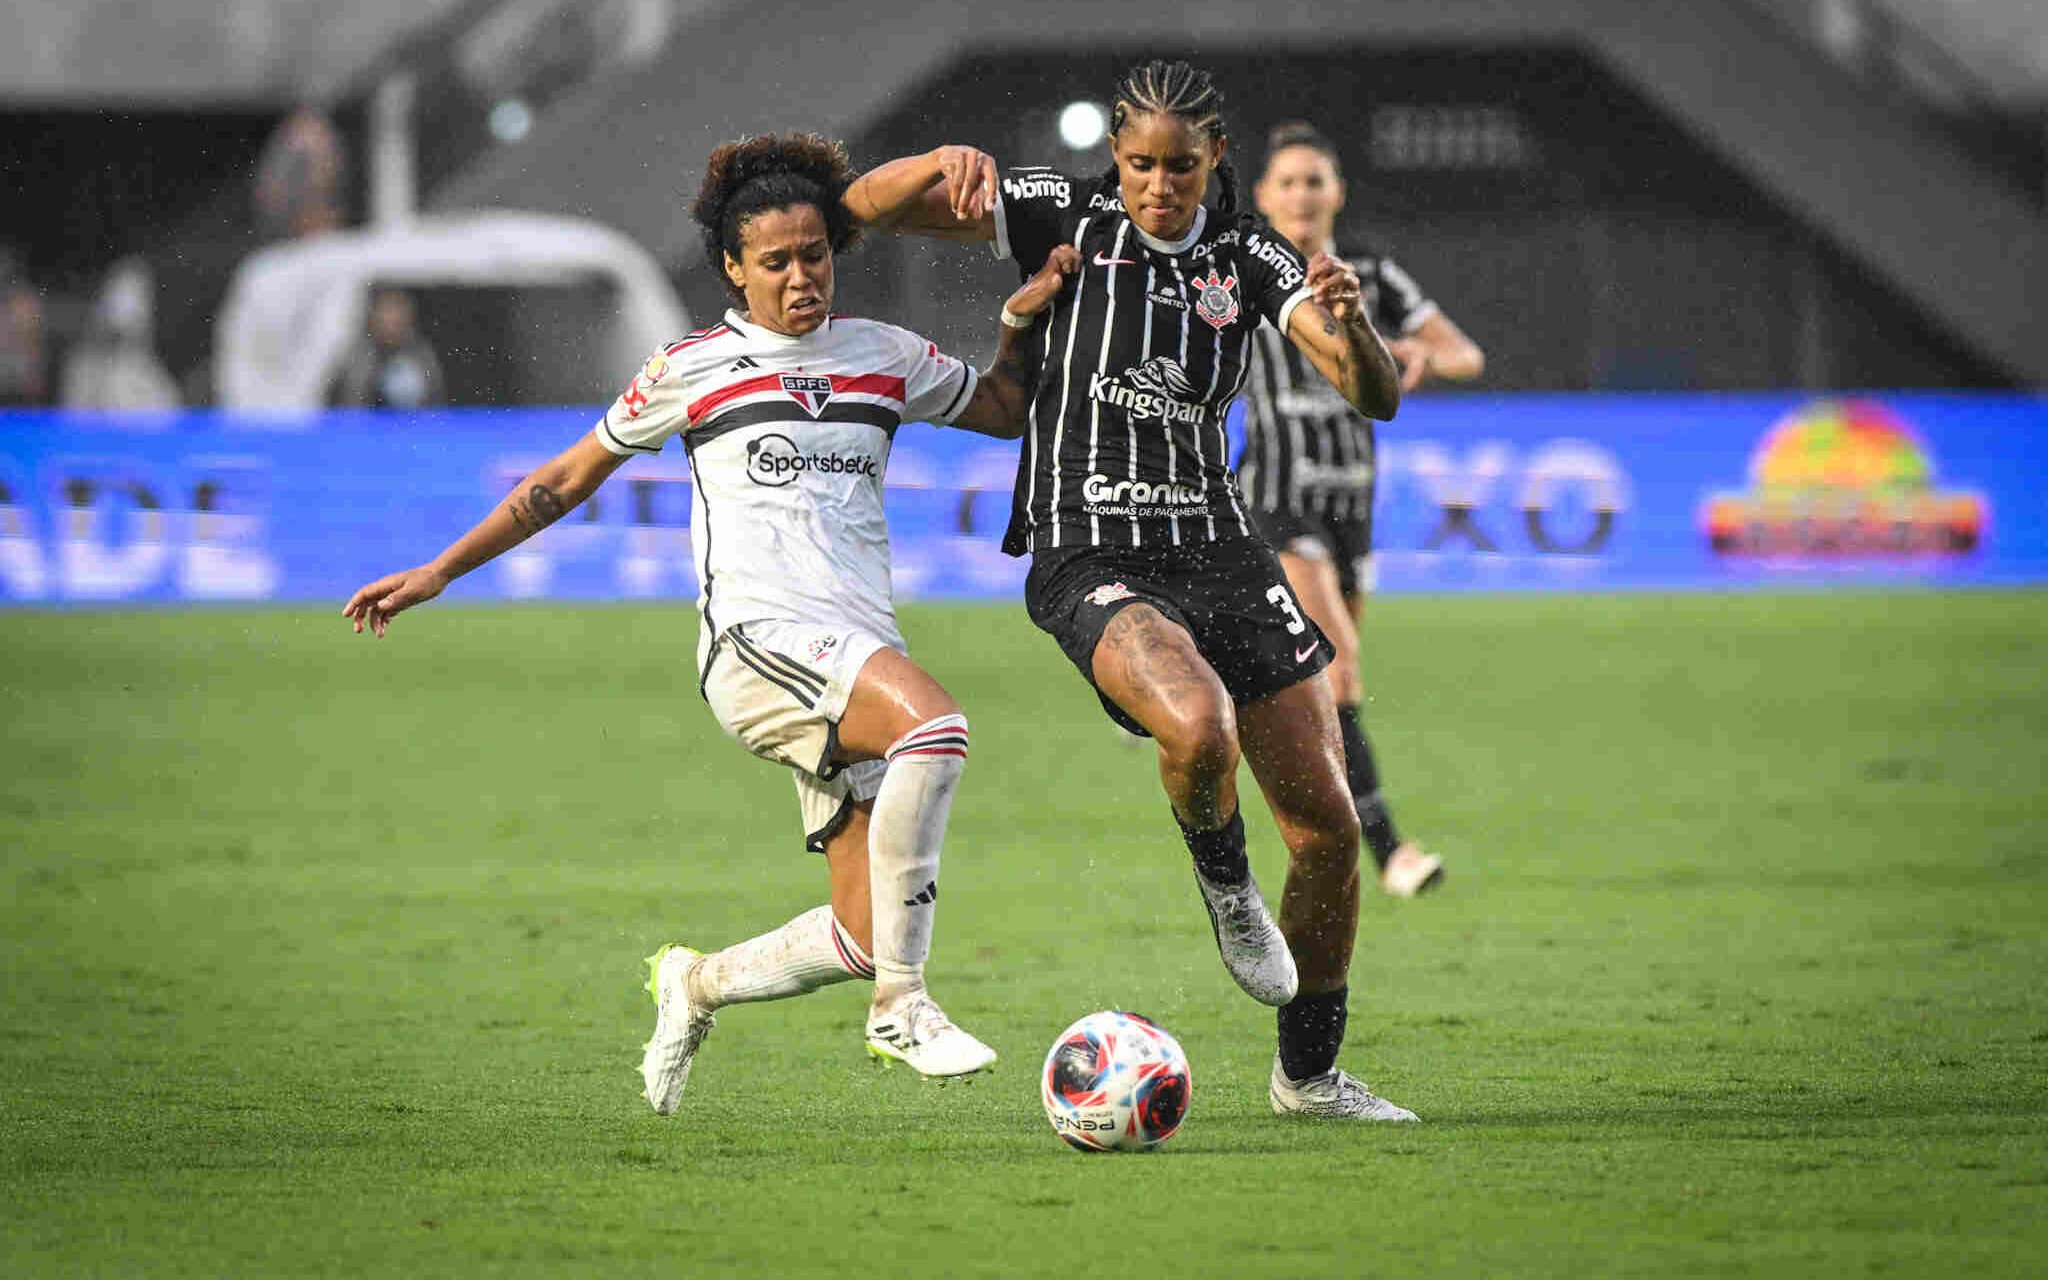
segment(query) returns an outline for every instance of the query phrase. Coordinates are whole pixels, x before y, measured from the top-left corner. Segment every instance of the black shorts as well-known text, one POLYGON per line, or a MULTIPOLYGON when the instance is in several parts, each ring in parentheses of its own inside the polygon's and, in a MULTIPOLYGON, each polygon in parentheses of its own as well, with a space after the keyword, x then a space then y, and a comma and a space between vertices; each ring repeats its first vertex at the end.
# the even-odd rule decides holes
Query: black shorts
POLYGON ((1376 585, 1372 548, 1372 523, 1369 506, 1363 517, 1342 519, 1282 510, 1250 509, 1249 514, 1255 531, 1275 550, 1334 562, 1341 589, 1346 595, 1368 594, 1376 585))
MULTIPOLYGON (((1190 632, 1197 648, 1238 704, 1252 702, 1305 680, 1328 666, 1334 652, 1314 623, 1302 613, 1273 551, 1255 539, 1241 537, 1217 542, 1150 548, 1104 546, 1050 549, 1035 552, 1024 592, 1030 619, 1055 639, 1069 659, 1093 685, 1092 656, 1110 619, 1128 604, 1147 603, 1190 632)), ((1124 728, 1143 735, 1145 729, 1097 689, 1105 711, 1124 728)))

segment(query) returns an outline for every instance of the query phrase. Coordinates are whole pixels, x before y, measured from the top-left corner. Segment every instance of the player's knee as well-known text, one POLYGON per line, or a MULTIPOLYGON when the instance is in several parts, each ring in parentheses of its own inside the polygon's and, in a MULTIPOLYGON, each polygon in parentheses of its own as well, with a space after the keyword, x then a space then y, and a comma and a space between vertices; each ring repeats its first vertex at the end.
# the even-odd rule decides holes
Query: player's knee
POLYGON ((1349 859, 1355 861, 1362 837, 1362 828, 1356 809, 1347 801, 1334 800, 1289 814, 1290 825, 1298 835, 1290 844, 1295 857, 1325 865, 1349 859))
POLYGON ((1239 758, 1238 729, 1234 706, 1225 698, 1192 698, 1176 704, 1168 712, 1165 725, 1153 731, 1170 765, 1181 772, 1200 777, 1220 777, 1235 772, 1239 758))
POLYGON ((963 768, 968 754, 970 736, 968 721, 964 714, 955 711, 925 721, 901 736, 887 749, 884 758, 892 764, 900 760, 948 766, 956 771, 963 768))
POLYGON ((1362 680, 1358 671, 1358 653, 1356 645, 1334 644, 1335 656, 1328 670, 1334 701, 1340 706, 1355 704, 1362 700, 1362 680))

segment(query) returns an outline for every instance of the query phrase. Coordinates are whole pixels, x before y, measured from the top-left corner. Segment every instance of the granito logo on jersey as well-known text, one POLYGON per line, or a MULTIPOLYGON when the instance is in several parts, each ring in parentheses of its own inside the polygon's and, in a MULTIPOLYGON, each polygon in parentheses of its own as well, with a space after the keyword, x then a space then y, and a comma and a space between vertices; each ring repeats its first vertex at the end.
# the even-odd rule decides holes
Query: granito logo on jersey
POLYGON ((1245 240, 1245 248, 1253 257, 1265 263, 1275 271, 1280 289, 1290 292, 1299 287, 1305 279, 1305 273, 1296 254, 1291 250, 1255 232, 1245 240))
POLYGON ((746 474, 751 482, 767 487, 785 487, 803 474, 842 475, 873 478, 879 475, 879 465, 873 456, 862 454, 857 455, 805 453, 786 435, 771 432, 748 442, 746 474))
POLYGON ((1089 603, 1098 607, 1104 607, 1119 600, 1132 598, 1134 594, 1122 581, 1101 584, 1086 595, 1085 600, 1089 603))
POLYGON ((1213 327, 1220 330, 1235 320, 1241 311, 1236 291, 1237 279, 1234 275, 1225 278, 1213 265, 1207 278, 1198 277, 1192 282, 1198 292, 1195 308, 1196 313, 1213 327))
POLYGON ((1329 416, 1356 412, 1355 408, 1334 389, 1319 378, 1304 387, 1284 389, 1274 397, 1274 407, 1283 416, 1300 417, 1329 416))
POLYGON ((782 389, 801 404, 813 418, 819 416, 832 397, 833 385, 829 377, 815 375, 783 374, 779 376, 782 389))
POLYGON ((1208 405, 1190 400, 1198 393, 1182 365, 1174 358, 1161 355, 1115 375, 1099 373, 1090 376, 1089 398, 1123 409, 1137 420, 1158 419, 1170 425, 1178 422, 1198 427, 1207 421, 1208 405))
POLYGON ((1172 514, 1181 509, 1205 509, 1209 500, 1200 488, 1173 482, 1148 482, 1125 479, 1117 480, 1100 473, 1090 474, 1083 486, 1083 499, 1091 513, 1140 517, 1172 514))
POLYGON ((1051 198, 1057 208, 1066 209, 1071 205, 1071 184, 1062 174, 1035 174, 1026 176, 1010 176, 1001 180, 1005 196, 1016 201, 1037 198, 1051 198))

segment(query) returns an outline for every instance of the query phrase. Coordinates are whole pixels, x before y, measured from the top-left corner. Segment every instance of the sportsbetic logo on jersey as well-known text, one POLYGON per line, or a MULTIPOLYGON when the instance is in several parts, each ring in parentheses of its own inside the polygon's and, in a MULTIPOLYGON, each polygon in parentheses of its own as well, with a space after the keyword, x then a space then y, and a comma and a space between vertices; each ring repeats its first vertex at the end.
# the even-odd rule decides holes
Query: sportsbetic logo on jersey
POLYGON ((781 388, 806 409, 813 418, 818 417, 832 398, 833 386, 831 379, 825 376, 794 374, 781 374, 780 379, 781 388))
POLYGON ((1088 393, 1091 399, 1122 409, 1138 420, 1156 419, 1171 425, 1176 423, 1199 427, 1207 422, 1208 405, 1189 399, 1198 393, 1182 364, 1172 357, 1157 356, 1116 375, 1097 373, 1090 376, 1088 393))
POLYGON ((1904 421, 1883 404, 1870 400, 1823 400, 1804 405, 1773 426, 1751 457, 1749 493, 1711 493, 1701 507, 1701 521, 1711 549, 1726 557, 1796 557, 1840 559, 1965 554, 1979 547, 1988 521, 1988 501, 1978 492, 1936 490, 1934 461, 1928 449, 1904 421))
POLYGON ((746 473, 750 482, 767 487, 785 487, 804 474, 856 476, 862 478, 876 478, 881 472, 876 458, 868 454, 806 453, 789 437, 780 433, 771 432, 748 442, 746 473))
POLYGON ((1015 200, 1051 198, 1057 208, 1066 209, 1071 205, 1071 184, 1063 175, 1049 173, 1041 175, 1008 176, 1002 179, 1002 188, 1006 197, 1015 200))

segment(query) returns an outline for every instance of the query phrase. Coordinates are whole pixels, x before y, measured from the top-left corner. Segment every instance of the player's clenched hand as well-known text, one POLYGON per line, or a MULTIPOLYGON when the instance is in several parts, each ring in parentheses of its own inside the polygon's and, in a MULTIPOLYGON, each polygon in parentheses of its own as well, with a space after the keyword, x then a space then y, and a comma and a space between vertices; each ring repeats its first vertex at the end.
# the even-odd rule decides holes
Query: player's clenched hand
POLYGON ((1359 304, 1360 282, 1355 270, 1346 263, 1326 253, 1319 253, 1310 261, 1306 282, 1315 301, 1334 318, 1342 322, 1353 324, 1362 323, 1364 316, 1359 304))
POLYGON ((1050 303, 1058 293, 1065 277, 1077 270, 1080 264, 1080 252, 1071 244, 1061 244, 1052 249, 1042 267, 1005 301, 1005 309, 1019 317, 1033 316, 1050 303))
POLYGON ((406 609, 433 599, 445 589, 448 579, 430 567, 423 566, 385 576, 358 589, 344 607, 343 614, 352 620, 354 632, 359 635, 367 624, 378 639, 383 636, 391 618, 406 609))
POLYGON ((972 146, 949 145, 938 149, 939 166, 946 183, 949 203, 955 217, 962 222, 974 222, 992 213, 995 206, 998 176, 994 158, 972 146))
POLYGON ((1412 391, 1421 385, 1431 371, 1432 357, 1429 346, 1420 340, 1413 338, 1401 338, 1387 344, 1389 352, 1402 368, 1402 387, 1404 391, 1412 391))

